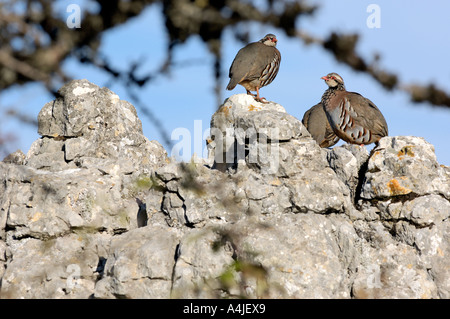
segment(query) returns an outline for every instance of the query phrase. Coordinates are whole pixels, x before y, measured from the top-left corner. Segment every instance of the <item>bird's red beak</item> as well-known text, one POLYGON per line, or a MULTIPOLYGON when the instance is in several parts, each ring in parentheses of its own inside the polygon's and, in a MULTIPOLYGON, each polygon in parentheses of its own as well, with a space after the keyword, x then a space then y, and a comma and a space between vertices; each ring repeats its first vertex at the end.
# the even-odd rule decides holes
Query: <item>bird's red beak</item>
POLYGON ((277 43, 277 39, 276 38, 272 38, 272 42, 273 42, 277 43))
POLYGON ((327 76, 324 76, 320 78, 324 80, 326 80, 324 81, 328 80, 328 77, 327 76))

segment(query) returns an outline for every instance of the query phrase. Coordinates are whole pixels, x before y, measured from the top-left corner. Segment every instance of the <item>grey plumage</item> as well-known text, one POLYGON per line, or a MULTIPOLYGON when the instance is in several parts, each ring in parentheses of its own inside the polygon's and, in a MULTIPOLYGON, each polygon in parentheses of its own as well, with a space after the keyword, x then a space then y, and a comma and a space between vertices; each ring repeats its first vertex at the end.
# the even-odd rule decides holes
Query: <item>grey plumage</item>
POLYGON ((259 95, 259 89, 271 83, 275 78, 279 69, 281 59, 281 55, 276 46, 277 40, 274 34, 267 34, 264 38, 257 42, 250 43, 243 48, 239 50, 229 70, 229 76, 230 80, 227 86, 227 90, 231 90, 235 88, 237 84, 241 85, 247 90, 247 94, 255 96, 258 101, 262 101, 259 95), (250 92, 255 91, 257 92, 256 96, 250 92))
POLYGON ((303 117, 302 122, 305 126, 313 138, 319 145, 319 146, 324 148, 334 146, 339 140, 339 138, 334 132, 330 125, 325 112, 321 103, 318 103, 305 112, 303 117))

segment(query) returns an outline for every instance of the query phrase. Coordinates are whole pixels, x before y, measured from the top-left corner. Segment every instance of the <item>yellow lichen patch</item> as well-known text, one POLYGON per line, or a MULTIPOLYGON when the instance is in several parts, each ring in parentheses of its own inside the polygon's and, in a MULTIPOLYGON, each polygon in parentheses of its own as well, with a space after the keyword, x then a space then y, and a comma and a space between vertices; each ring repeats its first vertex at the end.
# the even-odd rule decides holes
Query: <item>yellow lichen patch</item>
POLYGON ((281 184, 281 182, 279 178, 277 178, 273 179, 270 183, 270 185, 276 186, 280 186, 281 184))
POLYGON ((412 191, 411 190, 400 185, 400 183, 395 179, 391 179, 387 184, 387 186, 389 190, 391 196, 403 195, 408 194, 412 191))
POLYGON ((40 212, 36 212, 31 219, 31 222, 35 222, 39 220, 42 216, 42 213, 40 212))
POLYGON ((252 104, 248 106, 248 111, 258 111, 262 108, 252 105, 252 104))
POLYGON ((232 107, 230 106, 223 106, 219 109, 219 113, 220 112, 224 113, 226 117, 228 117, 230 108, 232 107))
POLYGON ((405 146, 397 153, 397 157, 398 155, 399 159, 403 159, 405 155, 412 157, 416 156, 412 150, 414 146, 410 145, 407 146, 405 146))

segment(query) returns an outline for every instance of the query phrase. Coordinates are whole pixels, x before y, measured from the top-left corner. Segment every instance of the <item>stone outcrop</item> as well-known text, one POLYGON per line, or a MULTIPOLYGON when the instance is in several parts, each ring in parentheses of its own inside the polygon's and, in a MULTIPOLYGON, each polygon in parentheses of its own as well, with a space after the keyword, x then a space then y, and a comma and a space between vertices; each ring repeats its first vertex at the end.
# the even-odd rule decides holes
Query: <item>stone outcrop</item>
POLYGON ((450 168, 437 163, 433 147, 422 138, 407 136, 386 137, 369 153, 365 147, 347 145, 326 149, 319 147, 299 120, 275 103, 261 104, 245 94, 230 96, 212 117, 208 159, 194 159, 188 163, 178 163, 172 160, 160 144, 145 137, 134 107, 106 88, 100 88, 84 79, 67 83, 59 92, 60 96, 44 106, 38 117, 40 137, 26 154, 17 151, 0 163, 0 297, 5 298, 413 298, 450 298, 450 168))

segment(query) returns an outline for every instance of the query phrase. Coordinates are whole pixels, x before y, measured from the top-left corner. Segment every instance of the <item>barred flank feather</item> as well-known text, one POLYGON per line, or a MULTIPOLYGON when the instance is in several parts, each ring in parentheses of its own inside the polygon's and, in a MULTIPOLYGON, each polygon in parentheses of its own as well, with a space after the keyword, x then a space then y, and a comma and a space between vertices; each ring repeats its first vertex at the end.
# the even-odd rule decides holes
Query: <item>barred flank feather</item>
POLYGON ((261 83, 261 87, 265 86, 271 83, 275 78, 278 72, 280 64, 280 55, 276 54, 272 62, 265 67, 260 78, 261 83))

